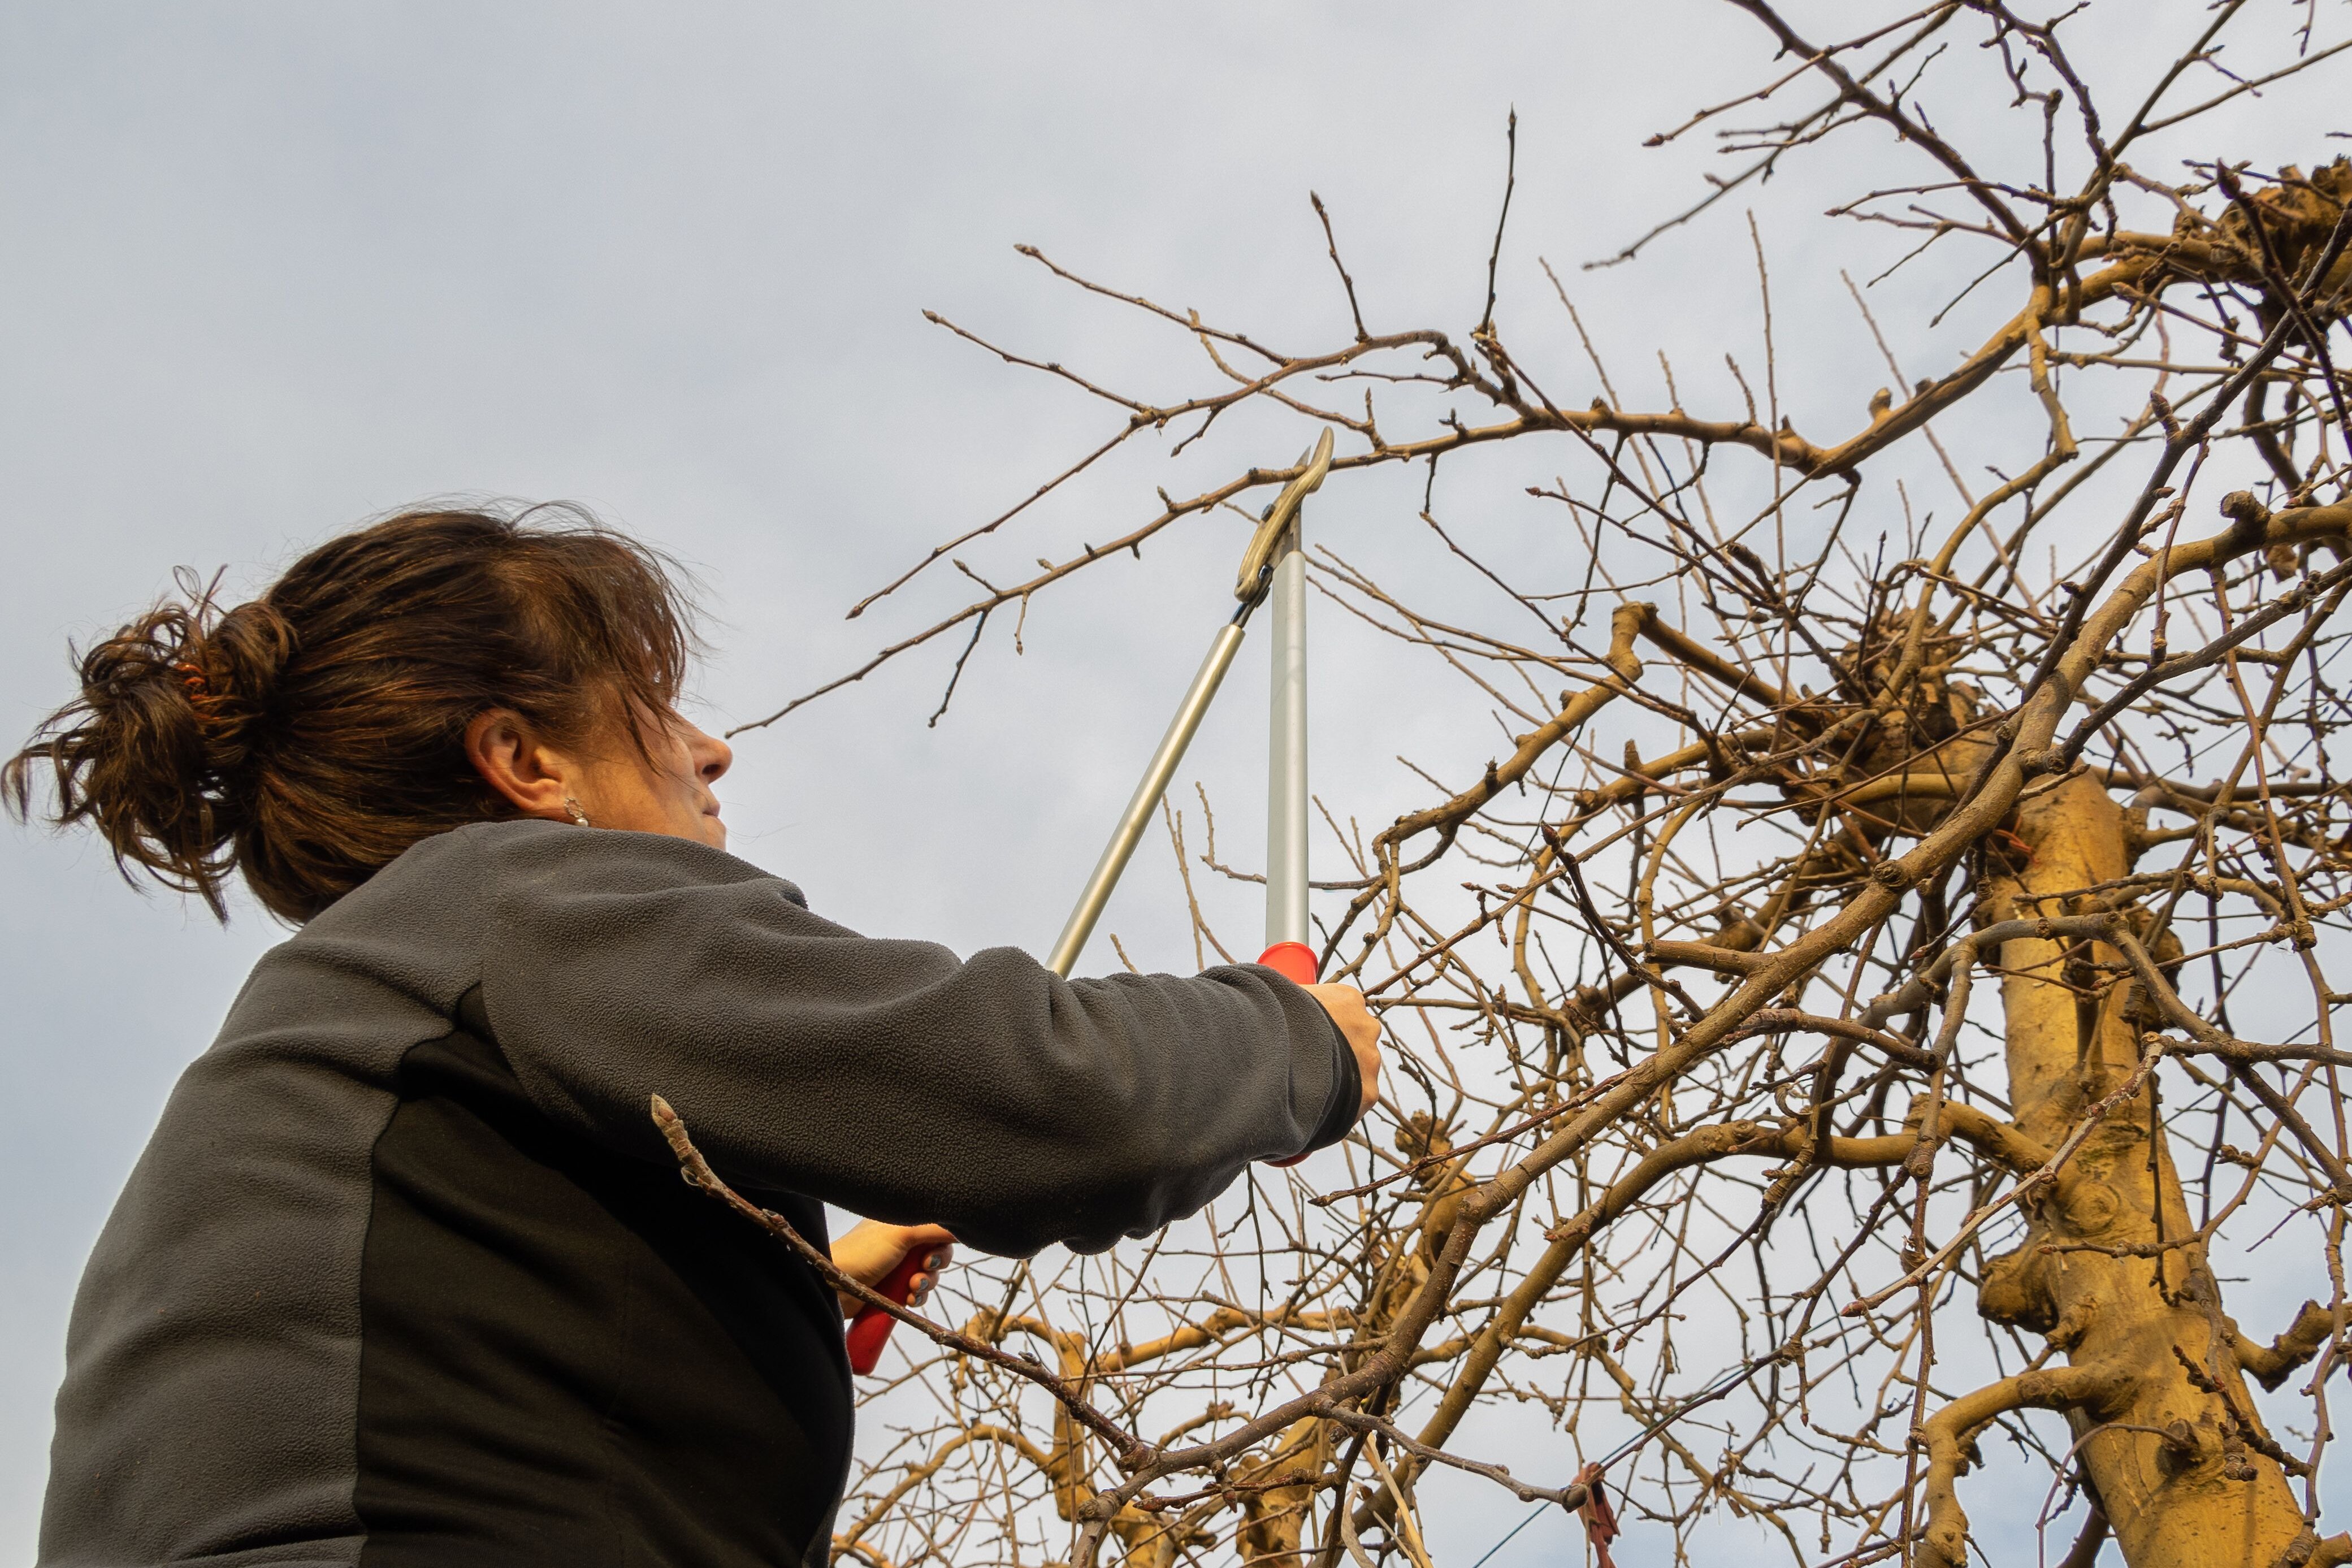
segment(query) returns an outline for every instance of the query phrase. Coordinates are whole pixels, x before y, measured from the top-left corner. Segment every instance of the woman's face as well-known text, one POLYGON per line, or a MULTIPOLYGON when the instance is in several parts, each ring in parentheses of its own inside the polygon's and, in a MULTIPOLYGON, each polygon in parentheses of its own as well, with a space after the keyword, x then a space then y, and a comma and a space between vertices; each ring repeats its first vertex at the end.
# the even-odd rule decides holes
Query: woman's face
POLYGON ((600 756, 583 761, 575 795, 593 826, 678 837, 724 849, 728 835, 712 786, 731 766, 731 747, 674 713, 645 723, 642 749, 623 734, 599 748, 600 756))
POLYGON ((494 709, 478 715, 468 725, 465 743, 468 759, 488 784, 524 815, 554 821, 585 819, 590 826, 667 835, 725 848, 727 836, 711 787, 731 766, 731 748, 672 711, 644 715, 634 738, 617 714, 581 750, 552 744, 513 710, 494 709))

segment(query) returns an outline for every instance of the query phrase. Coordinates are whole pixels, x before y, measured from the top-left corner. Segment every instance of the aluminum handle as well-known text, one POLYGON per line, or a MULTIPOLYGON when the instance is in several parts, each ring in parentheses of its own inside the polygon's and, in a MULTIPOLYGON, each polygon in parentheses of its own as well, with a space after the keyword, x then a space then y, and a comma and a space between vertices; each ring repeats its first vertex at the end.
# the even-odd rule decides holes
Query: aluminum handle
POLYGON ((1152 757, 1047 961, 1047 968, 1065 978, 1068 977, 1242 644, 1247 605, 1240 615, 1220 630, 1152 757))
POLYGON ((1301 543, 1302 514, 1286 533, 1276 553, 1268 602, 1271 627, 1265 942, 1270 949, 1284 943, 1308 944, 1308 818, 1306 564, 1301 543))

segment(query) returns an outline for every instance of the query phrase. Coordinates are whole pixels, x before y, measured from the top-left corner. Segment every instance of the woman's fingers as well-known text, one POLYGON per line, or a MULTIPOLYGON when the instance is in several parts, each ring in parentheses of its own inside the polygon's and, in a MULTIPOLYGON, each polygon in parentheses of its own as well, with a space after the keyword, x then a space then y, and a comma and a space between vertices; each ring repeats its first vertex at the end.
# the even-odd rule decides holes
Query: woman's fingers
POLYGON ((1362 994, 1352 986, 1337 984, 1321 984, 1306 987, 1339 1029, 1358 1064, 1361 1098, 1358 1116, 1367 1113, 1378 1099, 1378 1081, 1381 1065, 1381 1025, 1369 1010, 1362 994))
POLYGON ((899 1227, 899 1258, 892 1264, 891 1272, 908 1257, 921 1254, 919 1271, 910 1279, 908 1303, 919 1306, 939 1284, 941 1274, 952 1260, 954 1249, 951 1236, 941 1227, 932 1225, 899 1227))
POLYGON ((953 1246, 950 1244, 934 1247, 923 1261, 923 1271, 913 1278, 908 1304, 919 1305, 926 1300, 940 1282, 940 1275, 953 1259, 953 1246))
MULTIPOLYGON (((867 1219, 834 1238, 830 1253, 836 1267, 851 1278, 870 1288, 878 1288, 911 1257, 920 1258, 921 1265, 908 1300, 917 1302, 932 1289, 953 1257, 953 1235, 939 1225, 896 1226, 867 1219)), ((856 1297, 842 1295, 844 1314, 854 1315, 862 1304, 856 1297)))

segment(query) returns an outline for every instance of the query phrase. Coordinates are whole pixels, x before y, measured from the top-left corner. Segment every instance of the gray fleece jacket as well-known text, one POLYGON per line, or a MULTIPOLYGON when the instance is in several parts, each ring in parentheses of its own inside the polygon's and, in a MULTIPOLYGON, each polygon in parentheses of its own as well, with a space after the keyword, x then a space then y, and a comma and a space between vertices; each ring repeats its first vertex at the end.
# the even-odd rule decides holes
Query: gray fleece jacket
POLYGON ((850 1393, 838 1311, 823 1282, 780 1245, 682 1184, 646 1114, 652 1094, 669 1100, 721 1174, 824 1244, 824 1202, 895 1222, 938 1221, 985 1251, 1097 1250, 1199 1209, 1254 1160, 1289 1155, 1343 1135, 1359 1093, 1352 1057, 1312 997, 1261 967, 1065 983, 1012 948, 960 959, 933 943, 864 938, 810 913, 795 888, 719 850, 672 838, 530 821, 479 825, 424 841, 261 960, 212 1047, 185 1072, 91 1256, 70 1324, 39 1559, 54 1568, 287 1564, 367 1568, 822 1563, 850 1455, 850 1393))

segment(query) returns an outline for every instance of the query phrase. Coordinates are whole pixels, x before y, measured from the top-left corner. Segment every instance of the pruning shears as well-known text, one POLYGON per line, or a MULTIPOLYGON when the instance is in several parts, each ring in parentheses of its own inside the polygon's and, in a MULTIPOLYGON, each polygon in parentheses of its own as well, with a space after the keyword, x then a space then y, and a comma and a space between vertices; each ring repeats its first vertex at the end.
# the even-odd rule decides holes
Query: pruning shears
MULTIPOLYGON (((1299 461, 1299 471, 1264 511, 1235 576, 1236 610, 1218 633, 1150 761, 1045 963, 1066 979, 1076 962, 1241 647, 1248 622, 1260 605, 1270 605, 1272 651, 1266 883, 1265 948, 1256 962, 1303 985, 1317 982, 1320 962, 1308 942, 1308 818, 1306 635, 1306 570, 1300 531, 1304 499, 1318 489, 1330 468, 1335 438, 1328 426, 1299 461)), ((847 1333, 852 1369, 861 1374, 873 1371, 896 1319, 870 1305, 857 1313, 847 1333)), ((877 1290, 902 1304, 928 1254, 911 1252, 877 1290)))

